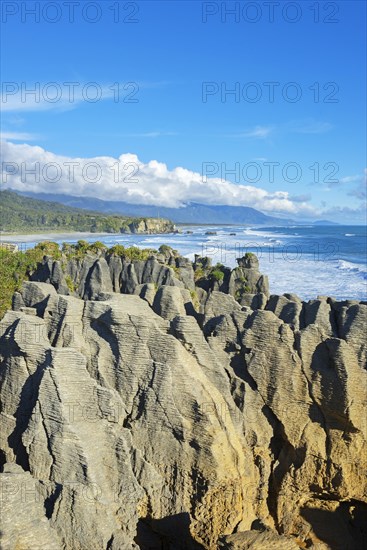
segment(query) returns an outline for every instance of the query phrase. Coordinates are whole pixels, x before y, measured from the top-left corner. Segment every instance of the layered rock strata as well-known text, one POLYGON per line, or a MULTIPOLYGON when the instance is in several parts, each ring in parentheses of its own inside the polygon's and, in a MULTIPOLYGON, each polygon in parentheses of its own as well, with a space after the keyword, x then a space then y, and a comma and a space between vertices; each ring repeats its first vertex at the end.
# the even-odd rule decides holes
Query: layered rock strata
POLYGON ((57 263, 47 258, 33 281, 26 282, 15 296, 13 311, 7 312, 0 325, 0 371, 1 547, 5 550, 62 550, 257 549, 261 550, 307 548, 319 550, 363 550, 367 542, 366 347, 367 304, 353 301, 340 302, 324 297, 305 303, 293 295, 270 296, 254 258, 227 272, 220 285, 198 286, 193 265, 182 259, 150 259, 142 264, 101 257, 87 259, 73 267, 78 290, 71 296, 57 280, 57 263), (242 277, 258 291, 237 294, 236 282, 242 277), (179 260, 181 275, 169 268, 169 262, 179 260))
POLYGON ((250 305, 254 299, 264 303, 269 294, 268 278, 259 272, 259 265, 256 256, 249 254, 237 260, 239 267, 232 269, 220 266, 220 280, 212 276, 219 272, 212 266, 210 258, 203 258, 196 256, 194 264, 169 247, 165 247, 164 253, 152 252, 148 259, 132 260, 126 256, 102 251, 98 254, 88 252, 79 258, 65 256, 57 260, 46 256, 31 275, 30 280, 51 283, 60 294, 73 295, 86 299, 92 299, 100 293, 112 291, 125 294, 140 294, 144 285, 152 284, 157 288, 161 286, 175 286, 198 292, 201 301, 205 300, 209 291, 217 290, 233 296, 244 305, 250 305))

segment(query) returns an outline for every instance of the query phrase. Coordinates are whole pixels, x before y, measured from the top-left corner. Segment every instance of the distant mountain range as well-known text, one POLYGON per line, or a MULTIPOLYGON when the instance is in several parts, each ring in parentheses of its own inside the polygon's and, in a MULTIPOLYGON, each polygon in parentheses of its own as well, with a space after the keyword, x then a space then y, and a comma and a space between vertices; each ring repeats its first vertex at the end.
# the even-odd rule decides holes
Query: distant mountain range
POLYGON ((321 220, 313 223, 313 225, 320 226, 341 225, 338 223, 327 220, 321 220))
MULTIPOLYGON (((122 201, 115 201, 103 200, 91 197, 81 197, 63 194, 44 193, 22 192, 16 191, 21 195, 44 201, 53 201, 67 206, 102 213, 138 217, 148 217, 163 218, 171 220, 175 223, 190 224, 236 224, 259 225, 276 225, 280 226, 309 224, 311 222, 269 216, 251 207, 220 205, 207 205, 196 203, 192 203, 184 207, 176 208, 171 208, 148 205, 140 205, 132 204, 122 201)), ((314 223, 314 225, 339 225, 330 221, 322 220, 314 223)))
POLYGON ((181 208, 174 208, 160 207, 149 205, 139 205, 118 201, 101 200, 93 197, 82 197, 60 194, 22 192, 21 194, 27 196, 40 200, 55 201, 67 206, 113 214, 142 217, 162 217, 171 220, 176 223, 203 224, 238 224, 271 225, 293 225, 298 222, 290 219, 285 219, 269 216, 253 208, 241 206, 213 205, 208 205, 193 203, 181 208))

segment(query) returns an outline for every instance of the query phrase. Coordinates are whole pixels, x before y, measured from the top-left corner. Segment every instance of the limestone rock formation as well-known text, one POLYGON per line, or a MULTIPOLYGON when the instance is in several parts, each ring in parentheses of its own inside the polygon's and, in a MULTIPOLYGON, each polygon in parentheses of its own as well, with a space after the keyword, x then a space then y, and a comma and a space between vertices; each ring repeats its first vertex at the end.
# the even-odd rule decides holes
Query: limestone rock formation
MULTIPOLYGON (((195 270, 208 267, 197 259, 196 266, 169 253, 143 261, 125 261, 115 256, 88 257, 67 267, 79 291, 68 295, 55 283, 53 263, 47 260, 46 282, 29 281, 14 295, 13 307, 0 322, 0 441, 1 547, 7 550, 71 550, 248 549, 259 550, 307 548, 318 550, 363 550, 367 541, 367 444, 366 399, 367 382, 365 332, 367 321, 367 304, 360 302, 340 302, 324 297, 305 303, 293 295, 271 296, 253 258, 241 259, 237 268, 256 290, 245 305, 228 284, 226 293, 210 284, 206 289, 195 284, 195 270), (180 277, 177 263, 186 275, 180 277)), ((224 275, 223 284, 240 278, 229 269, 224 275)), ((35 278, 41 279, 41 266, 35 278)))
POLYGON ((217 280, 212 275, 219 270, 212 266, 210 258, 203 258, 196 255, 194 264, 167 246, 163 246, 160 252, 152 252, 148 259, 133 259, 104 251, 97 253, 90 252, 79 258, 71 258, 65 257, 61 260, 55 260, 46 256, 31 275, 30 280, 53 284, 58 293, 67 295, 71 294, 86 299, 93 299, 100 292, 120 292, 126 294, 135 294, 138 288, 145 284, 154 284, 157 288, 161 286, 176 286, 192 291, 199 291, 197 295, 204 300, 208 291, 218 290, 234 297, 244 305, 251 305, 255 308, 264 308, 269 294, 268 278, 259 272, 259 265, 256 256, 249 254, 238 260, 239 266, 232 270, 221 265, 219 272, 222 276, 217 280), (71 283, 68 287, 67 278, 71 283))
POLYGON ((128 224, 127 228, 125 232, 138 233, 156 234, 161 233, 168 233, 177 231, 174 224, 170 221, 165 219, 159 218, 142 218, 132 222, 133 223, 128 224))
POLYGON ((45 498, 42 483, 34 479, 29 472, 25 472, 18 464, 10 463, 5 465, 1 477, 1 508, 0 512, 1 526, 1 549, 6 550, 36 548, 42 550, 58 550, 62 548, 60 539, 48 520, 45 513, 44 502, 45 498))

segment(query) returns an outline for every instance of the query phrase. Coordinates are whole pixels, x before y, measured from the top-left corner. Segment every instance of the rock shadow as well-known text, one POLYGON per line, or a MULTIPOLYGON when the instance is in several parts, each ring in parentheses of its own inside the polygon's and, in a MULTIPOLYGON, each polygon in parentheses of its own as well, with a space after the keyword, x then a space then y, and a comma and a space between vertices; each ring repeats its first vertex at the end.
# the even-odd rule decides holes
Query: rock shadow
POLYGON ((190 515, 186 512, 185 512, 157 519, 147 517, 139 519, 135 541, 139 546, 141 550, 204 550, 204 547, 197 543, 192 537, 190 531, 190 515))
POLYGON ((314 533, 319 539, 327 544, 334 550, 366 550, 367 546, 367 504, 358 501, 352 500, 340 503, 339 507, 334 511, 304 506, 300 511, 302 516, 311 526, 314 533))

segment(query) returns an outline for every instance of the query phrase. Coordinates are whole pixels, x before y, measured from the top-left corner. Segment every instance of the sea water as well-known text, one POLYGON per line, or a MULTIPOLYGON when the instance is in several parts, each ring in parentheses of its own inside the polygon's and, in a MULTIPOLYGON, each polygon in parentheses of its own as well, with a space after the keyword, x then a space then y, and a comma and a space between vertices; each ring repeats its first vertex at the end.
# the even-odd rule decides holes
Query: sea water
POLYGON ((367 286, 366 247, 367 239, 365 226, 309 226, 261 227, 197 225, 180 227, 181 233, 172 234, 146 235, 79 233, 18 236, 4 237, 3 240, 14 242, 23 250, 33 246, 38 242, 48 239, 60 243, 64 242, 75 243, 79 238, 91 242, 99 240, 110 246, 117 244, 128 246, 135 245, 144 248, 158 248, 162 244, 169 245, 183 255, 193 260, 196 254, 212 257, 213 264, 218 262, 231 267, 237 266, 236 259, 248 252, 256 253, 259 259, 261 272, 269 276, 270 290, 272 294, 296 293, 303 299, 311 299, 321 295, 333 296, 338 299, 351 299, 366 300, 367 286), (206 235, 208 231, 216 235, 206 235))

